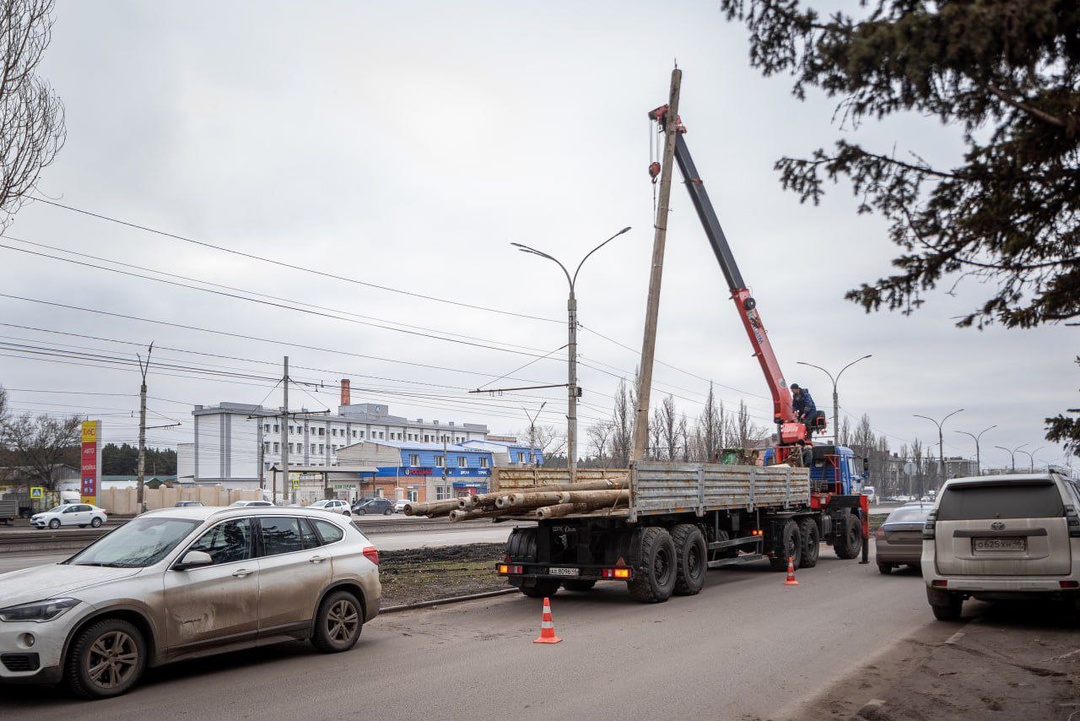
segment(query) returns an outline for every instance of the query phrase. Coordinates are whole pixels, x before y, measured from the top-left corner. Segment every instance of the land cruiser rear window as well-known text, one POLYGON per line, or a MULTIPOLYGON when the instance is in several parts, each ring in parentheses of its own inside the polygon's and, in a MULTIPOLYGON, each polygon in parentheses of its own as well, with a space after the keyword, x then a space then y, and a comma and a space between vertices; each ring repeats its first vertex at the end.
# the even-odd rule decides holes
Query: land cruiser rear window
POLYGON ((1063 516, 1064 508, 1059 491, 1053 483, 1042 484, 1002 485, 995 484, 977 485, 958 485, 945 488, 938 511, 938 521, 1003 518, 1046 518, 1063 516))

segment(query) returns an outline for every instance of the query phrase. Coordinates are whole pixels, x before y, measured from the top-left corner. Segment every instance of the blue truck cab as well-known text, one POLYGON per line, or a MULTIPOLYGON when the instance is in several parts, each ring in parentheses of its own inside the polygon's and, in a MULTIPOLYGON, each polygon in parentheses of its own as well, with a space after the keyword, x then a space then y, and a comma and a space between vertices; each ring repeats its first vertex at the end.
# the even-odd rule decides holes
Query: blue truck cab
POLYGON ((850 448, 836 445, 813 445, 813 461, 809 469, 812 492, 829 492, 844 495, 860 494, 863 484, 869 480, 869 473, 864 462, 860 462, 850 448))

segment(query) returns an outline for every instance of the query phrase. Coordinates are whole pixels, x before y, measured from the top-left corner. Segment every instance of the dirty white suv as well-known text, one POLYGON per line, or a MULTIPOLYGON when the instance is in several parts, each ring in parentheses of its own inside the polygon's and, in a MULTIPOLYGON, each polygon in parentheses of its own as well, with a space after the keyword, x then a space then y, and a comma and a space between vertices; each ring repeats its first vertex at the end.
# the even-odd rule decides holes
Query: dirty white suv
POLYGON ((927 586, 927 597, 936 618, 943 620, 960 619, 963 600, 969 597, 987 601, 1044 598, 1060 599, 1080 611, 1080 488, 1069 478, 1052 473, 1018 474, 951 479, 942 487, 924 528, 921 567, 927 586))

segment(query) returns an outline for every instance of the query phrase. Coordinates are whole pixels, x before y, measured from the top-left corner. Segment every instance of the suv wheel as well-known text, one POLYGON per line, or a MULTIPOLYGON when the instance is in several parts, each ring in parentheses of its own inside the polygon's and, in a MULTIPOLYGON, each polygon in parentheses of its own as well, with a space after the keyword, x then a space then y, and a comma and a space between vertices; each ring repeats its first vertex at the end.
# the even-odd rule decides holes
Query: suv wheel
POLYGON ((933 588, 927 588, 927 598, 936 619, 943 621, 955 621, 960 620, 962 614, 963 594, 955 592, 949 592, 933 588))

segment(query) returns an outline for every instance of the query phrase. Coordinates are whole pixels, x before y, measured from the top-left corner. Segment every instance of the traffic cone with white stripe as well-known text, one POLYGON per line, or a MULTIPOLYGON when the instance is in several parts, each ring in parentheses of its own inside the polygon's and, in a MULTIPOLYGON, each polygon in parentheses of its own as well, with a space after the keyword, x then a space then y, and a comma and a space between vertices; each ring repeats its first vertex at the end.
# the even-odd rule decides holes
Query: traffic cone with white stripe
POLYGON ((549 644, 555 644, 562 641, 555 634, 550 604, 549 598, 545 597, 543 606, 541 636, 534 640, 534 643, 549 644))
POLYGON ((798 585, 798 582, 795 578, 795 574, 793 562, 793 558, 789 555, 789 561, 788 565, 787 578, 785 581, 785 585, 798 585))

